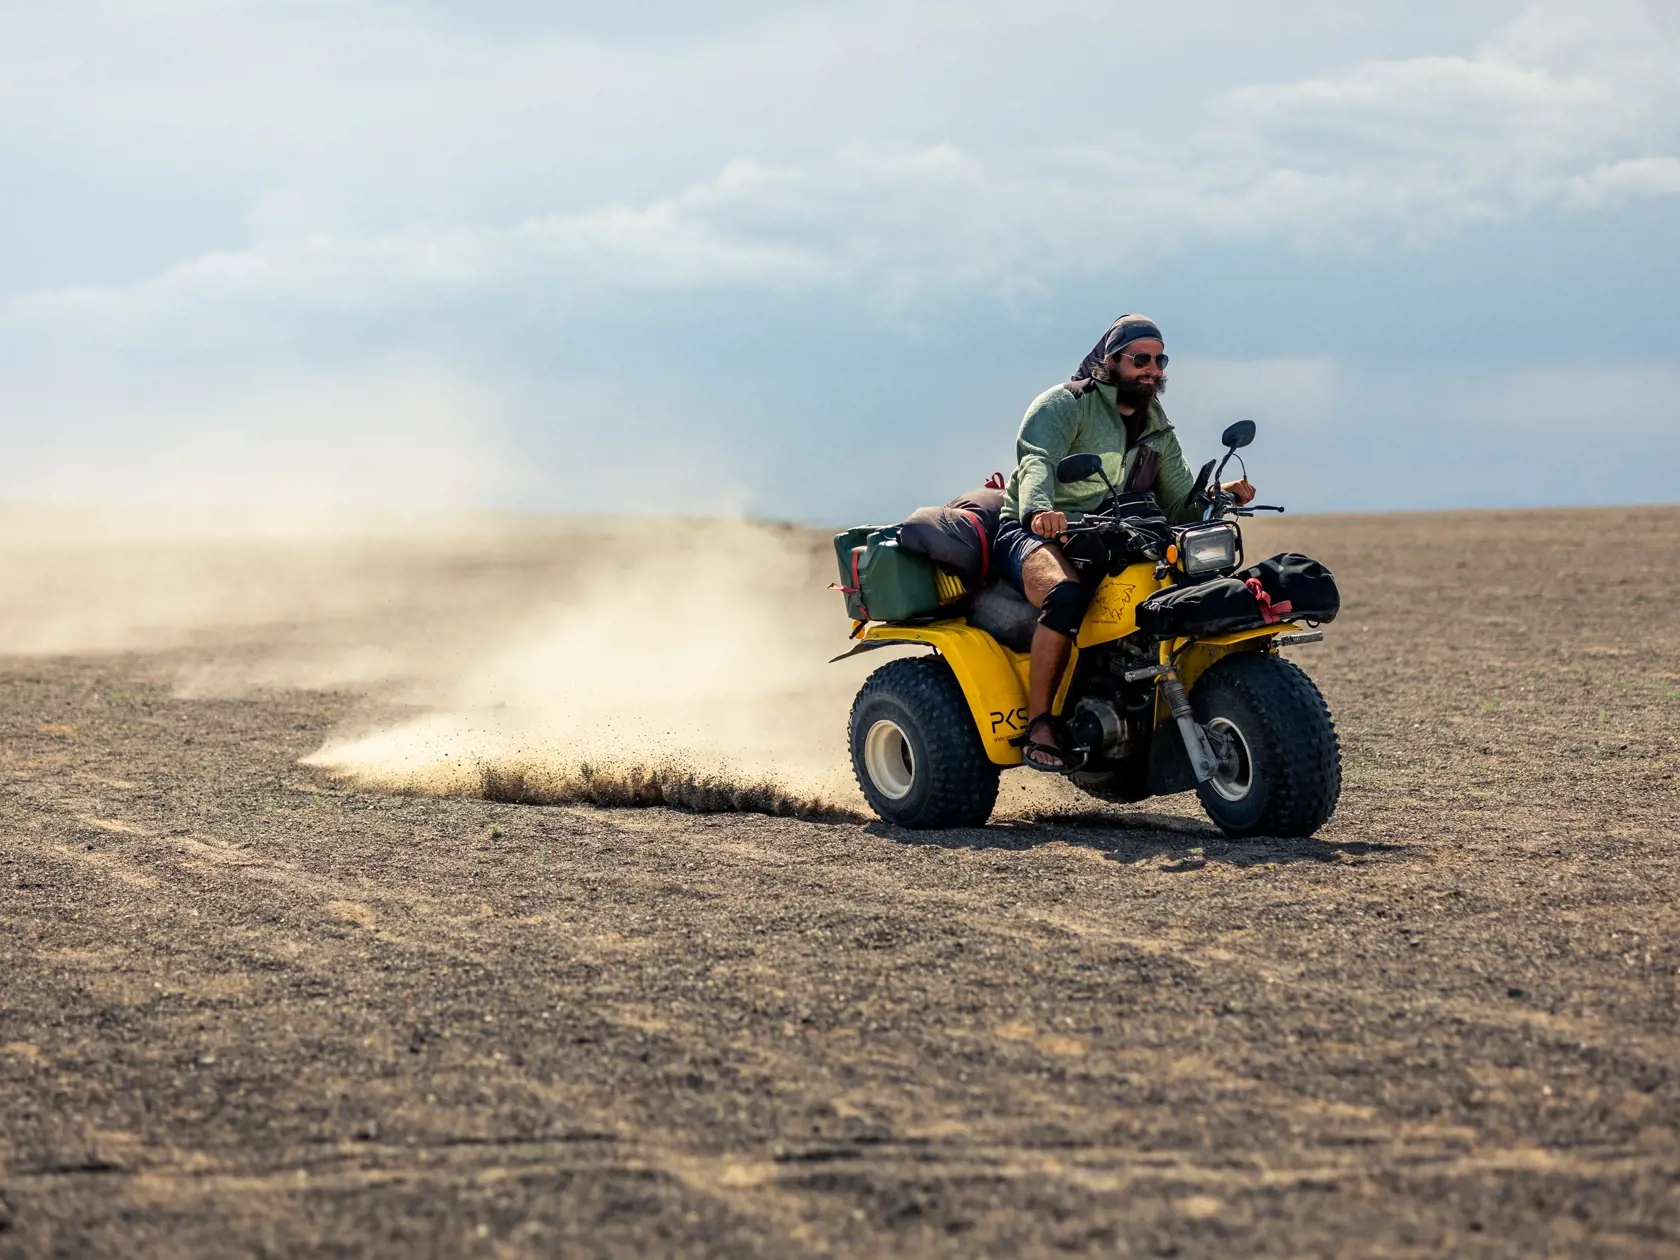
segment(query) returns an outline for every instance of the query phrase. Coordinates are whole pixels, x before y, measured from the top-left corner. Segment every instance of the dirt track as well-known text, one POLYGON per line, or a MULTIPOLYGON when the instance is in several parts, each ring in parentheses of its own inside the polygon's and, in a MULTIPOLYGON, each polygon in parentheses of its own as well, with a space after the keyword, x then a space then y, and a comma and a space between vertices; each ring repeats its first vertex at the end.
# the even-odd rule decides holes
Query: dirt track
POLYGON ((0 1254, 559 1254, 1680 1255, 1680 796, 1680 510, 1292 521, 1265 536, 1329 561, 1348 601, 1326 644, 1293 653, 1320 681, 1342 730, 1347 788, 1335 819, 1314 842, 1227 844, 1177 798, 1153 813, 1090 811, 1009 818, 982 831, 915 835, 868 823, 510 805, 347 791, 297 763, 374 703, 355 693, 274 689, 230 698, 187 698, 176 681, 218 659, 261 654, 264 630, 141 654, 0 659, 0 975, 0 1254))

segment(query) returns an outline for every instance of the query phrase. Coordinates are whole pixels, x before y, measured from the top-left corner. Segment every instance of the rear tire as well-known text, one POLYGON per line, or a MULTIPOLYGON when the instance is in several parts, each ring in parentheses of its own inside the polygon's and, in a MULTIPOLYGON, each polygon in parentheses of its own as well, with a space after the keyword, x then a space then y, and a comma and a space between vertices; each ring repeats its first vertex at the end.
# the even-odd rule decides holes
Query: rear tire
POLYGON ((883 820, 906 828, 925 829, 981 826, 988 819, 997 799, 1000 769, 987 758, 967 702, 948 664, 937 655, 891 661, 871 674, 856 697, 850 714, 850 750, 857 782, 873 810, 883 820))
POLYGON ((1218 752, 1224 748, 1220 774, 1196 789, 1209 818, 1228 836, 1309 837, 1332 816, 1341 788, 1339 742, 1328 708, 1311 678, 1291 662, 1271 653, 1239 653, 1218 661, 1197 682, 1190 696, 1197 721, 1206 726, 1218 752))

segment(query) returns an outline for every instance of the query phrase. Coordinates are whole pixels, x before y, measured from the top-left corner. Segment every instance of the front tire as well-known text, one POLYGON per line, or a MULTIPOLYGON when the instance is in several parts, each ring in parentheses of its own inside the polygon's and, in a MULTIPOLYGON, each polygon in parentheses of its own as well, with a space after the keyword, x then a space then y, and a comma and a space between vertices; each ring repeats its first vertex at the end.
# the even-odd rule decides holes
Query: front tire
POLYGON ((967 702, 948 664, 936 655, 891 661, 871 674, 855 699, 850 716, 850 750, 857 782, 873 810, 881 819, 913 830, 983 826, 994 807, 999 785, 999 768, 987 758, 967 702))
POLYGON ((1341 779, 1339 744, 1329 709, 1309 676, 1290 661, 1271 653, 1239 653, 1218 661, 1198 680, 1191 694, 1191 705, 1222 759, 1219 773, 1196 789, 1207 814, 1226 835, 1236 838, 1258 835, 1309 837, 1331 817, 1339 798, 1341 779))

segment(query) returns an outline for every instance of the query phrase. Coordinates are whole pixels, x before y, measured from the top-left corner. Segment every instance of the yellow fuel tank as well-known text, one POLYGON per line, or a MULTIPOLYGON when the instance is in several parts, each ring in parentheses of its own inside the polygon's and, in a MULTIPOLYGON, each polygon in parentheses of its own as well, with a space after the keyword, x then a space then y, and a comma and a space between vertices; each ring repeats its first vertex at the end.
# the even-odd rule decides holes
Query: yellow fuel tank
POLYGON ((1077 646, 1083 649, 1122 638, 1136 631, 1136 606, 1167 583, 1165 579, 1156 579, 1152 561, 1130 565, 1118 575, 1103 578, 1083 619, 1077 639, 1077 646))

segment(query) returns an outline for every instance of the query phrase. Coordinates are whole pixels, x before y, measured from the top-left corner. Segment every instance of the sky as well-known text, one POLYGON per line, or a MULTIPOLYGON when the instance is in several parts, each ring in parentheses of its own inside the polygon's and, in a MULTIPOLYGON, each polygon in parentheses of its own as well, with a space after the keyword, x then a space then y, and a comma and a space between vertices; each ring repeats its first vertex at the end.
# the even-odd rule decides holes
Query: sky
POLYGON ((1115 315, 1142 310, 1162 323, 1173 362, 1166 405, 1195 464, 1234 418, 1260 426, 1246 463, 1264 498, 1304 511, 1674 502, 1680 429, 1680 0, 1276 0, 1268 6, 1193 0, 1153 9, 1083 0, 845 3, 476 0, 0 0, 0 500, 744 514, 827 523, 894 520, 1010 467, 1020 416, 1033 397, 1066 376, 1115 315))

